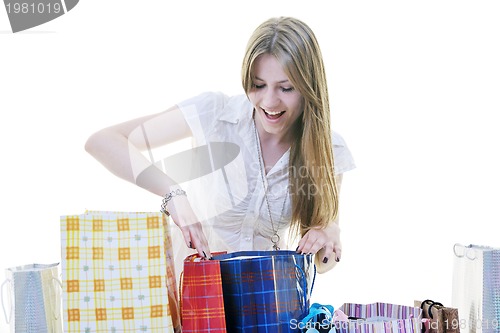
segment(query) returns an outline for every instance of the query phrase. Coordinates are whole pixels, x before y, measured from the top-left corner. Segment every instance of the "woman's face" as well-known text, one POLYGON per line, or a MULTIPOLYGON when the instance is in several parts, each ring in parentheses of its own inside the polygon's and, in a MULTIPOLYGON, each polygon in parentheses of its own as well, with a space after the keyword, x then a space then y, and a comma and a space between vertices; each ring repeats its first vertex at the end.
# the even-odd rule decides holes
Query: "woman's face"
POLYGON ((269 54, 262 54, 256 60, 254 66, 254 79, 253 86, 248 95, 255 109, 255 119, 258 128, 269 134, 274 135, 280 140, 291 140, 292 128, 294 123, 303 112, 302 103, 302 95, 296 90, 283 70, 282 66, 274 56, 269 54))

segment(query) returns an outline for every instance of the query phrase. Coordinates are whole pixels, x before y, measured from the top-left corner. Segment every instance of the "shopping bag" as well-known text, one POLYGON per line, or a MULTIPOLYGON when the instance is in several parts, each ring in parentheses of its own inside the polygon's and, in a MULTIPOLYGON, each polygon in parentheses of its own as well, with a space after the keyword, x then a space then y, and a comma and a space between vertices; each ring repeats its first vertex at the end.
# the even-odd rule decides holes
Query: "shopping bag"
POLYGON ((220 264, 219 260, 210 260, 202 259, 199 255, 195 254, 187 257, 184 261, 184 268, 181 277, 181 309, 182 329, 183 333, 195 332, 204 333, 226 333, 226 323, 220 264))
POLYGON ((461 332, 500 332, 500 249, 487 246, 475 245, 472 244, 467 246, 459 244, 455 244, 453 249, 454 251, 454 258, 452 292, 452 306, 458 308, 460 323, 461 332))
POLYGON ((212 257, 220 262, 227 330, 232 333, 243 332, 294 332, 299 330, 290 329, 296 322, 301 320, 308 312, 315 274, 315 268, 312 254, 304 255, 291 251, 280 250, 282 251, 243 251, 219 255, 212 257))
POLYGON ((427 299, 423 301, 414 300, 414 306, 422 308, 423 333, 460 333, 460 322, 457 308, 444 306, 442 303, 427 299))
POLYGON ((59 263, 53 264, 32 264, 13 267, 6 269, 6 278, 1 287, 1 298, 2 306, 6 321, 9 325, 12 333, 62 333, 61 308, 61 284, 58 271, 59 263))
POLYGON ((389 333, 397 333, 401 332, 410 333, 420 333, 422 328, 421 316, 422 310, 418 307, 414 307, 389 303, 376 302, 378 303, 367 304, 345 303, 339 308, 347 317, 348 321, 337 321, 331 331, 338 333, 376 333, 380 332, 389 333))
POLYGON ((170 236, 167 218, 164 214, 151 212, 118 212, 88 211, 84 214, 61 216, 62 264, 64 332, 172 332, 180 329, 180 322, 170 236))

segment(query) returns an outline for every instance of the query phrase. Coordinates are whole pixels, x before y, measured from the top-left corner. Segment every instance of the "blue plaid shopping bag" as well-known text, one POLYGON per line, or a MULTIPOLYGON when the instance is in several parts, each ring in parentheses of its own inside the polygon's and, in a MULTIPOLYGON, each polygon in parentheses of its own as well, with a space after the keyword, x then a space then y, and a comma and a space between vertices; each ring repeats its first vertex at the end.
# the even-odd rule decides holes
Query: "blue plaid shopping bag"
POLYGON ((295 332, 294 328, 299 321, 308 314, 310 303, 310 298, 314 282, 315 272, 313 254, 304 255, 291 251, 279 250, 281 251, 244 251, 214 256, 215 259, 220 261, 226 318, 226 324, 228 332, 257 332, 261 333, 266 332, 295 332))

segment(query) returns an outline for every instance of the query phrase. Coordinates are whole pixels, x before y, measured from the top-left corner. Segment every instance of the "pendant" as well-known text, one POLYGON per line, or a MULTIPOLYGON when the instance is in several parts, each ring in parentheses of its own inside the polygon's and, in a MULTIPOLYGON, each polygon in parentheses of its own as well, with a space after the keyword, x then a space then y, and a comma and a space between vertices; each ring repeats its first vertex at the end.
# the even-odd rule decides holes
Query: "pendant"
POLYGON ((280 236, 276 233, 271 237, 271 241, 273 244, 273 249, 276 250, 280 250, 280 249, 278 245, 278 244, 280 240, 280 236))

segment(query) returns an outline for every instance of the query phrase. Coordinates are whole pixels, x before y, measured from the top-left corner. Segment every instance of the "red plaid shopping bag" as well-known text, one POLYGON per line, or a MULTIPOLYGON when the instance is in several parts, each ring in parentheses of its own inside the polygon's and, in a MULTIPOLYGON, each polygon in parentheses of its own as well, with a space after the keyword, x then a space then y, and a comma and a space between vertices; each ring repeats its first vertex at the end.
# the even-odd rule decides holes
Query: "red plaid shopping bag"
POLYGON ((220 264, 219 260, 206 260, 201 258, 196 254, 187 257, 184 262, 184 268, 181 280, 181 313, 182 329, 183 333, 195 332, 200 333, 206 332, 215 333, 226 333, 226 323, 220 264))

